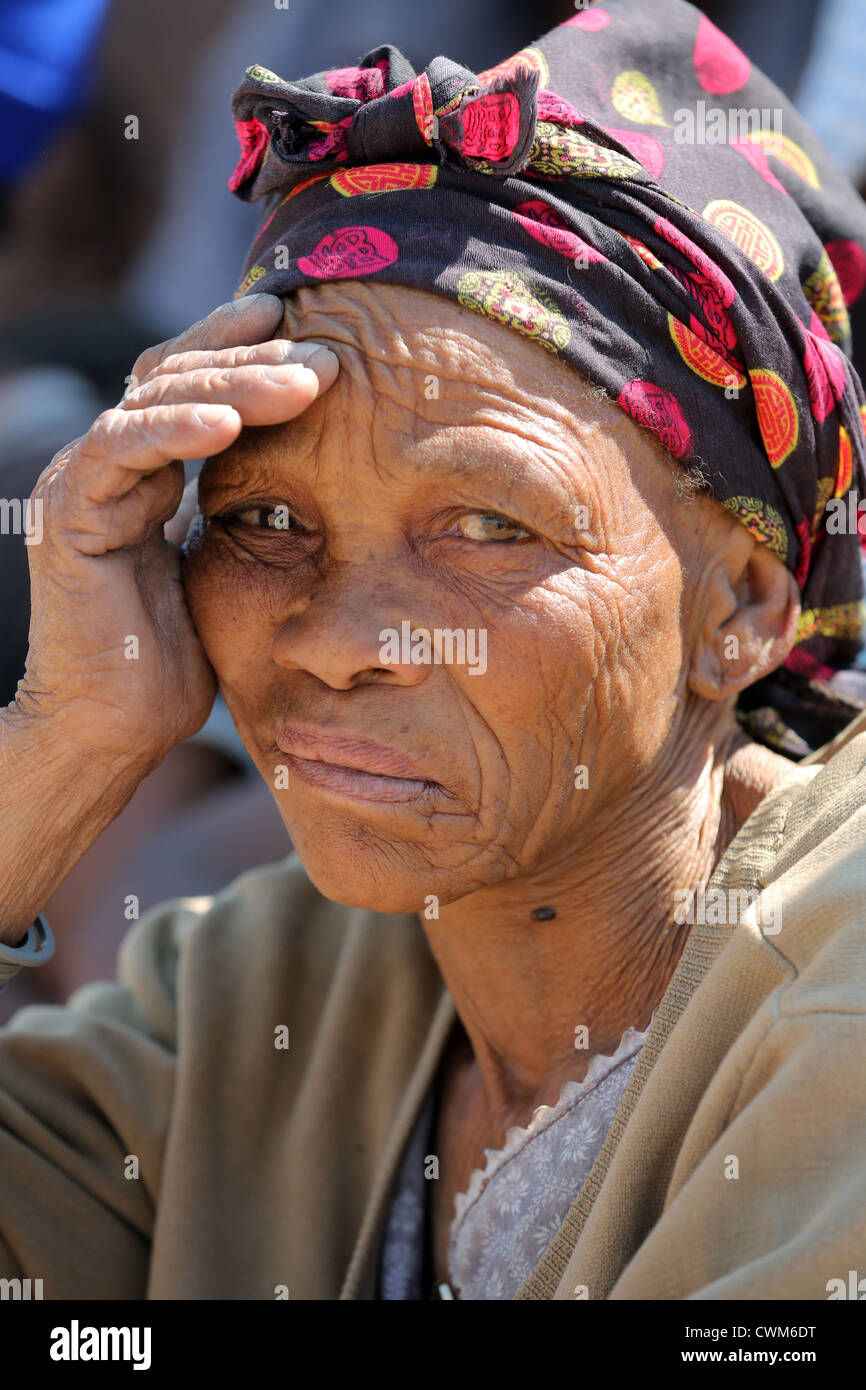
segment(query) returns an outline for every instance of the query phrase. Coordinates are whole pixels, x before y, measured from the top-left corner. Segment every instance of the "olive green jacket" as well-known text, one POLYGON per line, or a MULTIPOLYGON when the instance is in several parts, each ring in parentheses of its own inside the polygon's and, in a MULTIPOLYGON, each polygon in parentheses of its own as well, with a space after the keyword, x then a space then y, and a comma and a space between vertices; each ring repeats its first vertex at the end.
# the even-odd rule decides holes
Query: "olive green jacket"
MULTIPOLYGON (((117 982, 87 985, 64 1006, 27 1006, 0 1030, 0 1278, 42 1279, 44 1298, 196 1299, 369 1299, 377 1297, 377 1265, 389 1195, 404 1143, 437 1067, 455 1012, 416 918, 349 909, 322 899, 295 857, 244 876, 215 897, 169 902, 134 925, 121 948, 117 982)), ((517 1297, 535 1299, 826 1299, 833 1280, 866 1273, 866 734, 863 719, 762 802, 723 857, 712 885, 775 893, 782 929, 769 934, 759 898, 738 925, 694 925, 607 1139, 559 1231, 517 1297)))

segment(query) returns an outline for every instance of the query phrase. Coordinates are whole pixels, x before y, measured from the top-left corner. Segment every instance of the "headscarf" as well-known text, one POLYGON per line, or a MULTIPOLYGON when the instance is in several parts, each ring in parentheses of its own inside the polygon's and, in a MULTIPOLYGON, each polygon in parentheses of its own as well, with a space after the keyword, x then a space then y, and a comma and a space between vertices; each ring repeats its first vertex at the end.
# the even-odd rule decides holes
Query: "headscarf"
POLYGON ((399 50, 384 44, 351 66, 288 82, 262 66, 251 66, 231 102, 243 154, 229 184, 240 198, 267 201, 237 292, 287 295, 301 286, 354 277, 431 290, 511 327, 577 368, 658 439, 794 575, 803 604, 796 643, 783 665, 740 695, 738 717, 753 737, 797 759, 838 734, 866 705, 866 673, 852 668, 863 643, 864 601, 856 500, 864 495, 864 394, 852 365, 849 308, 866 287, 866 207, 780 91, 703 14, 682 0, 608 0, 578 13, 506 61, 478 75, 442 56, 417 74, 399 50), (844 531, 837 535, 841 503, 849 507, 844 531))

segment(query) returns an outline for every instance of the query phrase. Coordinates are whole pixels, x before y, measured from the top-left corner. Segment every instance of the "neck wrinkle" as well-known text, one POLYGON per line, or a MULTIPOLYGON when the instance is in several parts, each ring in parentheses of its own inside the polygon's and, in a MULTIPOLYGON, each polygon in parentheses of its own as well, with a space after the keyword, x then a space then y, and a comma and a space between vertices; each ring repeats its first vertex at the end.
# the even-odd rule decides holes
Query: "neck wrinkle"
POLYGON ((528 1113, 557 1093, 566 1079, 581 1081, 592 1055, 613 1053, 628 1026, 644 1032, 675 971, 691 929, 674 921, 675 890, 705 888, 732 840, 766 794, 793 764, 751 742, 735 724, 714 741, 696 737, 690 754, 688 720, 677 743, 679 759, 662 761, 654 776, 655 787, 639 793, 569 866, 567 883, 545 871, 545 882, 500 883, 444 909, 439 922, 423 922, 431 949, 456 1006, 492 1123, 524 1123, 528 1113), (558 915, 550 922, 532 922, 530 912, 541 903, 553 903, 558 915), (578 1050, 575 1040, 577 1026, 588 1028, 589 1047, 578 1050))

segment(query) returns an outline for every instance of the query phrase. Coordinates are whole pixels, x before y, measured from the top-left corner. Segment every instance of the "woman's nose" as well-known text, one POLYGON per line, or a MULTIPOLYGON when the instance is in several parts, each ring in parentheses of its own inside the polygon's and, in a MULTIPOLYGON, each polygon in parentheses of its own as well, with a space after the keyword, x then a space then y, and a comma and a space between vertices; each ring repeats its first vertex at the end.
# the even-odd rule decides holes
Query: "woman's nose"
POLYGON ((383 588, 381 574, 368 585, 357 573, 345 572, 337 584, 327 583, 283 622, 273 639, 271 653, 274 661, 282 667, 308 671, 333 689, 349 689, 373 679, 387 684, 416 685, 425 679, 429 667, 412 662, 410 633, 421 625, 412 619, 408 605, 383 588))

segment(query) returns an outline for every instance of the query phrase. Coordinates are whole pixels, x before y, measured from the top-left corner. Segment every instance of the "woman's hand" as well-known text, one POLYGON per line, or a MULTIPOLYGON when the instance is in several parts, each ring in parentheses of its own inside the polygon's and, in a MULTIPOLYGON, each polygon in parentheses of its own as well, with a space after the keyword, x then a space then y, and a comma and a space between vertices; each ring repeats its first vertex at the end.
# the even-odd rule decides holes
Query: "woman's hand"
POLYGON ((337 357, 315 344, 269 340, 282 321, 282 301, 262 294, 224 306, 174 340, 145 351, 135 364, 127 392, 117 407, 104 411, 85 435, 60 451, 39 479, 31 498, 41 509, 42 541, 28 546, 31 575, 30 652, 16 699, 0 717, 0 760, 6 765, 0 793, 0 918, 0 941, 10 914, 8 884, 21 877, 14 846, 32 862, 40 856, 37 805, 44 816, 45 783, 55 783, 50 830, 52 868, 27 887, 27 909, 10 911, 25 926, 70 868, 174 743, 196 731, 207 718, 215 693, 215 677, 198 640, 183 593, 179 548, 164 538, 163 525, 176 513, 184 488, 182 459, 216 455, 235 441, 243 426, 278 423, 298 416, 337 377, 337 357))
POLYGON ((163 525, 176 513, 184 488, 182 459, 218 454, 235 440, 243 427, 288 420, 301 413, 336 376, 336 358, 322 349, 314 360, 326 364, 324 381, 290 354, 311 355, 316 345, 266 340, 282 320, 282 302, 271 295, 224 307, 177 339, 145 352, 134 365, 130 388, 119 405, 100 414, 87 434, 60 452, 39 479, 32 498, 42 506, 43 543, 30 547, 32 620, 27 670, 16 700, 20 710, 55 719, 71 743, 89 753, 154 766, 174 743, 202 727, 215 694, 215 681, 192 624, 182 588, 179 549, 164 538, 163 525))

